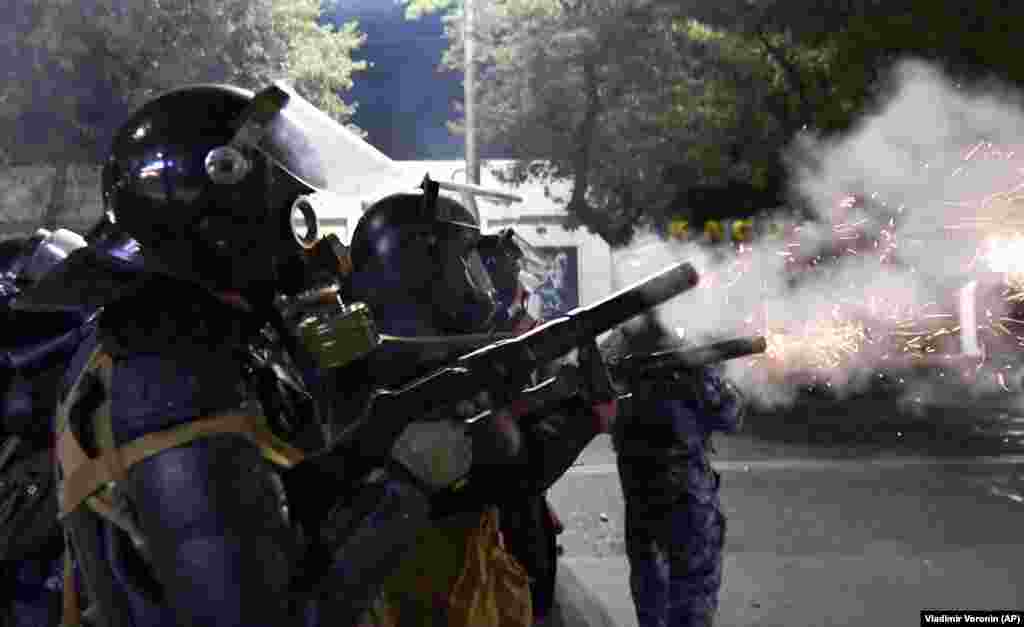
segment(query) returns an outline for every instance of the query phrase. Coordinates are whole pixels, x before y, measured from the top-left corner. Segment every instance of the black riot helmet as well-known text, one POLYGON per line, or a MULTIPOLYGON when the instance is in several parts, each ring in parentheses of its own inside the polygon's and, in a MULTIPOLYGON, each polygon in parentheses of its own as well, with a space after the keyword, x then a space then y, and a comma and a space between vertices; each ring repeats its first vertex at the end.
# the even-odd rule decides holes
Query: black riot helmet
MULTIPOLYGON (((372 204, 360 219, 352 236, 350 254, 354 273, 353 296, 370 304, 377 314, 379 324, 387 325, 388 312, 406 307, 418 309, 417 316, 429 318, 426 323, 435 330, 445 333, 467 333, 487 329, 491 324, 496 311, 495 290, 477 249, 481 235, 476 219, 463 205, 452 199, 438 195, 437 183, 428 178, 424 181, 422 194, 402 193, 388 196, 372 204)), ((402 334, 408 334, 410 329, 393 329, 402 334)))
POLYGON ((103 170, 104 221, 91 233, 89 246, 75 251, 62 264, 63 270, 18 299, 19 307, 32 310, 61 309, 84 299, 99 306, 120 298, 126 283, 137 284, 146 275, 158 272, 217 291, 241 292, 251 304, 263 309, 278 295, 303 291, 304 269, 319 238, 314 206, 394 181, 398 169, 387 158, 283 84, 277 83, 256 93, 225 85, 195 85, 169 91, 139 108, 115 135, 111 152, 103 170), (111 252, 124 252, 126 244, 132 247, 127 259, 111 252), (103 278, 102 288, 82 290, 103 278))
POLYGON ((301 250, 291 229, 292 205, 299 196, 314 191, 272 159, 258 144, 269 120, 279 115, 294 95, 277 86, 255 98, 251 92, 225 85, 197 85, 177 89, 157 97, 136 111, 115 135, 111 153, 102 170, 103 199, 109 216, 120 230, 138 242, 148 269, 217 289, 248 290, 274 284, 278 265, 301 250))

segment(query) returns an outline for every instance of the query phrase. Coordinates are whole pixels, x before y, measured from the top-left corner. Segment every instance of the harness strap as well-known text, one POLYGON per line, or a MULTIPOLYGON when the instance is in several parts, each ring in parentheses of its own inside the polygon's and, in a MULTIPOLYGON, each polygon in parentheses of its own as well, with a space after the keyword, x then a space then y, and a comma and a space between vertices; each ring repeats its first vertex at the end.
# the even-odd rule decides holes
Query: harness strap
POLYGON ((60 500, 61 517, 65 516, 106 485, 123 479, 126 468, 164 451, 190 443, 200 438, 233 433, 245 436, 260 448, 265 458, 279 466, 290 467, 303 460, 304 452, 282 441, 270 431, 264 418, 248 413, 230 412, 215 417, 203 418, 165 430, 144 435, 118 448, 107 451, 95 458, 88 458, 69 429, 61 434, 58 444, 67 471, 60 500))
MULTIPOLYGON (((79 442, 70 423, 70 409, 80 399, 79 389, 87 374, 98 376, 103 387, 110 392, 114 360, 98 345, 63 400, 58 404, 56 425, 58 434, 56 448, 59 481, 58 486, 59 518, 63 519, 84 503, 97 514, 125 530, 134 539, 140 537, 132 522, 114 502, 112 486, 125 479, 128 468, 161 452, 188 444, 201 438, 224 434, 236 434, 244 436, 256 445, 267 460, 279 466, 290 467, 303 460, 304 452, 275 436, 262 412, 246 407, 194 420, 162 431, 146 434, 118 448, 114 437, 109 394, 93 413, 92 420, 100 454, 96 457, 90 457, 79 442)), ((65 532, 65 553, 62 627, 77 627, 81 625, 82 614, 71 550, 73 545, 65 532)))
POLYGON ((74 569, 74 563, 70 548, 71 544, 65 532, 65 547, 63 565, 62 615, 61 627, 79 627, 82 622, 81 602, 78 590, 78 584, 74 569))

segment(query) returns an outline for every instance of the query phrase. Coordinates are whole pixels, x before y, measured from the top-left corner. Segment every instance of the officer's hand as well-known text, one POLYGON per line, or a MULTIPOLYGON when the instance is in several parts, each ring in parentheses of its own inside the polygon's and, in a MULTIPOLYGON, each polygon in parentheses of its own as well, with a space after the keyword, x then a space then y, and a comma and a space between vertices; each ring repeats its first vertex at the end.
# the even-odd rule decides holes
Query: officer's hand
POLYGON ((697 402, 701 402, 703 394, 703 382, 705 375, 703 369, 679 369, 656 377, 635 383, 632 387, 634 392, 644 398, 697 402))
POLYGON ((465 426, 461 422, 442 420, 427 422, 412 422, 404 431, 392 448, 392 457, 431 490, 438 491, 449 487, 468 473, 472 462, 472 442, 465 426))
POLYGON ((595 420, 596 428, 599 433, 610 433, 618 413, 617 392, 609 386, 603 397, 611 396, 611 398, 592 398, 585 379, 586 375, 579 367, 571 364, 561 364, 557 372, 557 376, 561 381, 561 390, 572 390, 580 395, 583 401, 589 405, 591 413, 595 420))
POLYGON ((591 410, 597 421, 598 429, 599 433, 610 433, 617 417, 618 413, 618 403, 616 399, 600 403, 595 403, 591 405, 591 410))
POLYGON ((694 399, 701 400, 703 395, 703 383, 707 376, 707 371, 703 368, 697 368, 693 369, 683 369, 674 373, 673 381, 678 387, 686 392, 688 397, 694 399))

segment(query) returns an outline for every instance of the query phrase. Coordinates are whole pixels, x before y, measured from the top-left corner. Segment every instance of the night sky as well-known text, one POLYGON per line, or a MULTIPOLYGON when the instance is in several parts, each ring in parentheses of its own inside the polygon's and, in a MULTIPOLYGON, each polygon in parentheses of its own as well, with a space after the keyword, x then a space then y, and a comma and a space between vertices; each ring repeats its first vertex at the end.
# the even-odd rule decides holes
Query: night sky
POLYGON ((335 23, 341 24, 354 18, 359 20, 361 31, 367 34, 367 42, 353 56, 358 60, 364 59, 375 64, 368 70, 354 74, 354 88, 346 97, 359 103, 353 122, 368 133, 368 141, 391 158, 401 160, 462 158, 463 154, 462 138, 449 134, 445 122, 454 116, 453 102, 462 99, 461 74, 439 70, 441 55, 447 44, 440 15, 425 16, 417 20, 405 20, 403 6, 392 0, 350 0, 339 2, 335 14, 335 23))
MULTIPOLYGON (((340 25, 354 18, 359 20, 360 30, 368 35, 365 45, 354 53, 354 59, 372 61, 373 67, 353 75, 354 88, 342 97, 359 105, 353 121, 368 133, 368 141, 392 158, 399 160, 435 159, 454 159, 463 157, 462 136, 451 136, 445 123, 455 115, 453 103, 462 99, 462 74, 439 69, 442 52, 447 46, 440 15, 429 15, 416 20, 405 20, 403 5, 394 0, 337 0, 333 14, 323 17, 340 25)), ((15 157, 15 161, 30 161, 42 157, 32 152, 31 147, 41 148, 47 130, 53 127, 51 112, 41 110, 28 115, 17 127, 20 145, 24 147, 15 157)), ((22 80, 30 85, 38 78, 27 59, 13 59, 6 69, 9 79, 22 80)), ((121 120, 128 110, 111 114, 117 107, 101 102, 86 114, 121 120)), ((97 157, 105 153, 108 143, 110 129, 104 129, 97 147, 97 157)), ((13 25, 0 24, 0 36, 13 25)), ((502 156, 491 154, 483 145, 480 152, 485 156, 502 156)), ((82 80, 94 80, 86 73, 82 80)), ((98 90, 97 97, 102 99, 102 91, 98 90)))

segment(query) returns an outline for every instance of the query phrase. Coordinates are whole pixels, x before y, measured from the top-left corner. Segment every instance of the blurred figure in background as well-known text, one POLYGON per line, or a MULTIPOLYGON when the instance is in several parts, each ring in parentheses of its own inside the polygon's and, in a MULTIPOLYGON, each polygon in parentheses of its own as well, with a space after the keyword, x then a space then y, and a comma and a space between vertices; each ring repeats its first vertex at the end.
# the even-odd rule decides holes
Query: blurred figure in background
POLYGON ((72 252, 86 245, 85 239, 70 230, 38 230, 32 237, 8 239, 0 243, 0 341, 3 362, 0 366, 0 538, 0 615, 0 624, 21 627, 42 627, 60 624, 61 572, 63 545, 56 514, 50 428, 57 401, 57 383, 79 341, 87 334, 91 312, 43 313, 12 311, 9 304, 21 291, 34 284, 72 252))
MULTIPOLYGON (((713 624, 722 577, 722 562, 726 523, 719 499, 720 476, 710 465, 713 432, 738 432, 745 410, 739 391, 713 367, 691 371, 676 371, 660 378, 621 382, 633 393, 630 407, 622 411, 612 433, 626 506, 626 545, 630 568, 630 583, 640 627, 707 627, 713 624)), ((608 356, 653 352, 681 344, 678 339, 668 334, 650 313, 612 333, 603 346, 608 356)))

